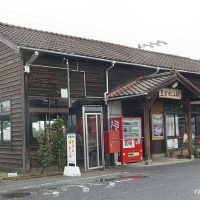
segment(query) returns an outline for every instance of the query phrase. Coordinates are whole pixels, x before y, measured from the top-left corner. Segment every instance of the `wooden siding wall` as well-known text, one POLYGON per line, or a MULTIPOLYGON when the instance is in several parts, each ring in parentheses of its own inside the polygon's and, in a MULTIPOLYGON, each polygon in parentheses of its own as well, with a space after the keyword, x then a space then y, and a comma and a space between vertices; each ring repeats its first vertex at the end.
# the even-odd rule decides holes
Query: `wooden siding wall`
MULTIPOLYGON (((27 75, 27 92, 28 96, 60 96, 60 87, 67 87, 67 71, 66 60, 63 60, 64 56, 59 56, 47 55, 41 54, 32 67, 31 68, 30 74, 27 75), (59 69, 46 68, 43 66, 56 67, 63 68, 59 69), (40 65, 42 66, 35 66, 40 65)), ((105 63, 88 61, 75 59, 69 59, 70 77, 70 94, 72 99, 81 99, 87 97, 103 97, 106 90, 106 86, 105 82, 106 78, 105 71, 110 65, 105 63), (83 81, 85 77, 85 82, 83 81)), ((24 58, 25 62, 30 58, 33 53, 25 53, 24 58)))
MULTIPOLYGON (((106 90, 106 86, 105 81, 106 83, 106 77, 105 73, 106 69, 111 65, 99 62, 90 62, 82 60, 83 61, 77 61, 78 63, 78 67, 79 71, 85 72, 86 92, 86 96, 89 97, 103 97, 106 90)), ((72 87, 80 87, 80 81, 76 80, 73 80, 71 86, 72 87)), ((76 98, 79 96, 75 96, 78 94, 73 93, 72 89, 71 92, 72 97, 76 98)), ((75 63, 71 62, 71 63, 70 67, 74 68, 75 67, 75 63)), ((82 76, 83 78, 83 74, 82 72, 82 76)))
POLYGON ((109 71, 109 90, 113 90, 112 89, 117 87, 123 84, 128 82, 129 81, 134 80, 142 76, 149 75, 157 71, 155 70, 157 69, 141 68, 143 67, 133 66, 117 65, 109 71))
POLYGON ((53 97, 60 97, 61 95, 61 88, 67 88, 67 77, 66 79, 67 74, 66 69, 55 69, 43 68, 39 67, 31 66, 29 75, 28 73, 27 76, 27 92, 28 96, 34 96, 53 97))
POLYGON ((21 61, 20 54, 16 53, 6 45, 0 42, 0 101, 5 100, 11 100, 11 128, 12 144, 0 144, 0 167, 11 167, 22 168, 23 137, 22 132, 22 122, 23 118, 22 111, 22 98, 21 67, 21 61))
POLYGON ((75 99, 80 98, 84 98, 85 96, 84 81, 84 74, 83 72, 73 71, 75 72, 70 72, 70 89, 71 97, 75 99))
MULTIPOLYGON (((26 83, 27 81, 26 89, 26 95, 29 96, 33 96, 52 97, 60 97, 61 95, 61 88, 67 88, 67 70, 65 65, 61 56, 57 56, 53 55, 48 56, 45 54, 39 53, 39 57, 34 61, 34 65, 30 67, 30 73, 27 74, 26 83), (52 68, 48 68, 49 66, 54 67, 59 67, 62 69, 52 68), (43 65, 46 67, 41 67, 43 65)), ((30 58, 34 52, 32 51, 25 51, 23 55, 24 63, 26 63, 30 58)))
POLYGON ((186 78, 195 86, 200 90, 200 75, 190 74, 181 74, 186 78))
MULTIPOLYGON (((101 97, 103 98, 106 91, 106 71, 111 65, 111 63, 74 58, 68 58, 69 62, 70 72, 70 91, 72 99, 82 99, 86 97, 101 97)), ((55 67, 66 68, 66 58, 63 56, 55 55, 40 53, 39 58, 33 63, 36 65, 41 65, 41 67, 32 66, 31 67, 31 72, 28 76, 28 96, 60 96, 60 87, 67 87, 67 68, 66 70, 43 68, 42 67, 47 66, 55 67)), ((109 90, 129 81, 137 78, 141 76, 152 74, 156 71, 155 69, 141 68, 142 67, 115 64, 115 65, 109 72, 109 90)), ((30 58, 33 52, 26 52, 24 55, 25 62, 30 58)))

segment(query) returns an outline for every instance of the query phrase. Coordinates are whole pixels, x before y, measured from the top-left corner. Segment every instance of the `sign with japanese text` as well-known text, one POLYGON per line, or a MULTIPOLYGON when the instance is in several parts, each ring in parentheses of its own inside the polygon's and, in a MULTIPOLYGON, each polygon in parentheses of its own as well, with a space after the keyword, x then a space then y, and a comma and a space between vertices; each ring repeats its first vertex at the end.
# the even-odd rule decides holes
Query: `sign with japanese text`
POLYGON ((182 97, 181 90, 169 88, 162 88, 164 89, 160 89, 159 92, 159 98, 163 98, 174 99, 181 99, 182 97))
POLYGON ((120 129, 120 120, 118 119, 112 119, 111 122, 111 130, 114 131, 119 131, 120 129))
POLYGON ((74 133, 68 133, 67 136, 67 165, 70 166, 76 166, 76 134, 74 133))

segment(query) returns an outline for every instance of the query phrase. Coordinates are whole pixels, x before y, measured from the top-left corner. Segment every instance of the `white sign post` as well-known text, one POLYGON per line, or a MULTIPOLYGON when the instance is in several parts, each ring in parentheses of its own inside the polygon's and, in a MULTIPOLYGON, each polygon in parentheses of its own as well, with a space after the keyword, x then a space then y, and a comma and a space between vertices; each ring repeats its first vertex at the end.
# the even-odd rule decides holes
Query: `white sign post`
POLYGON ((76 134, 74 133, 68 133, 67 136, 67 165, 64 169, 64 171, 63 175, 66 176, 81 176, 79 167, 76 166, 76 134))
POLYGON ((67 165, 70 166, 76 166, 76 135, 74 133, 70 133, 68 134, 67 135, 67 165))

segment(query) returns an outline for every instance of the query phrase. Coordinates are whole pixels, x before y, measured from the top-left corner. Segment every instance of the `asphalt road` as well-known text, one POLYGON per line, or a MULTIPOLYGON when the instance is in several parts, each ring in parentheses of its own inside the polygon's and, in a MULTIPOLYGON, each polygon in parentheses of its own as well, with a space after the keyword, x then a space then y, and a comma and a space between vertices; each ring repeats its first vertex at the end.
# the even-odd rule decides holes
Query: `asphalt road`
POLYGON ((74 180, 68 181, 62 178, 53 179, 54 181, 49 182, 49 178, 42 182, 36 180, 33 185, 27 183, 18 181, 16 184, 16 189, 9 190, 9 183, 7 189, 0 192, 0 199, 8 199, 47 200, 87 200, 85 199, 94 200, 158 200, 187 200, 200 199, 200 160, 196 160, 189 162, 162 166, 140 167, 131 166, 129 165, 123 166, 108 175, 102 176, 97 176, 81 178, 77 178, 74 180))

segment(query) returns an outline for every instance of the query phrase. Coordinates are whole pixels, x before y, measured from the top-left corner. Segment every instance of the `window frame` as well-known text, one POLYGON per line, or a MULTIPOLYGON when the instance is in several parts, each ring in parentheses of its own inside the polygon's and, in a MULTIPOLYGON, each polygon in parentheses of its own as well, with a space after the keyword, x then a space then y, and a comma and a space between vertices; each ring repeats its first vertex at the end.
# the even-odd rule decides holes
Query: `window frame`
MULTIPOLYGON (((36 116, 35 117, 39 119, 40 119, 40 115, 46 115, 46 120, 39 120, 35 123, 39 123, 37 122, 42 121, 44 122, 44 129, 41 129, 41 132, 42 130, 44 136, 42 140, 46 141, 45 140, 47 139, 46 130, 45 131, 46 124, 50 124, 51 123, 51 119, 53 115, 57 115, 57 117, 53 119, 55 119, 60 116, 65 116, 67 119, 68 107, 68 101, 66 98, 56 97, 52 97, 34 96, 29 96, 28 99, 28 103, 29 123, 29 129, 30 141, 30 145, 33 146, 35 145, 35 138, 38 138, 34 136, 33 122, 32 117, 36 116)), ((38 135, 39 137, 37 137, 41 139, 40 136, 38 135)), ((67 121, 65 125, 67 126, 67 121)))
POLYGON ((0 145, 6 144, 10 144, 12 141, 12 132, 11 128, 12 130, 11 121, 11 100, 9 99, 5 100, 1 100, 0 103, 0 145), (6 123, 6 120, 9 124, 9 140, 5 140, 4 137, 4 133, 3 129, 4 131, 3 125, 5 121, 6 123), (8 109, 1 109, 4 107, 2 106, 4 102, 9 102, 9 104, 8 109), (4 117, 6 118, 9 117, 7 118, 9 119, 5 120, 4 117))
POLYGON ((183 135, 186 131, 186 116, 184 114, 176 113, 171 113, 169 114, 165 114, 165 129, 166 137, 172 138, 175 137, 173 138, 178 138, 179 136, 183 136, 183 135), (167 131, 167 124, 166 122, 167 116, 173 116, 173 129, 174 133, 173 135, 169 135, 167 131), (181 133, 179 127, 180 129, 180 127, 179 123, 178 118, 181 116, 185 118, 184 129, 183 133, 181 133))

